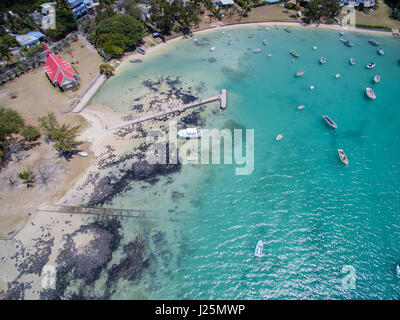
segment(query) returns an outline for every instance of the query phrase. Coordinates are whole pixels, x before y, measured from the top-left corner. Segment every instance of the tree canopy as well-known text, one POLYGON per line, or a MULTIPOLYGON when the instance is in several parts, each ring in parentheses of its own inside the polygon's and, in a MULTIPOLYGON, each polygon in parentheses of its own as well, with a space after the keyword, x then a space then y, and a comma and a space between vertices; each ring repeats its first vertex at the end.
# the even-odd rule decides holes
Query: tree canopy
POLYGON ((339 14, 340 10, 340 5, 339 7, 340 1, 338 0, 312 0, 308 2, 308 5, 304 13, 305 17, 311 22, 318 21, 322 18, 334 18, 339 14))
POLYGON ((125 49, 137 46, 144 36, 144 28, 142 23, 129 15, 116 14, 118 15, 111 16, 105 19, 98 24, 94 32, 93 38, 96 46, 101 46, 109 57, 113 57, 121 55, 125 49))

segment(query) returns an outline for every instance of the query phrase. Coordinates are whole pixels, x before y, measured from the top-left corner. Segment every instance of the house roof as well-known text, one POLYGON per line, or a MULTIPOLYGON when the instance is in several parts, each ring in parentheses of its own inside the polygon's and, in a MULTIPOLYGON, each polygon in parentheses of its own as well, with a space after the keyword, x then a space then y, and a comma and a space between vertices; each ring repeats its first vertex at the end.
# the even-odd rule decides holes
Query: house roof
POLYGON ((26 34, 34 37, 38 39, 40 39, 46 36, 41 32, 39 31, 31 31, 26 34))
POLYGON ((38 38, 37 38, 33 36, 28 34, 23 34, 25 35, 18 35, 15 37, 17 42, 22 46, 26 46, 36 42, 38 41, 38 38))
POLYGON ((234 3, 234 1, 232 0, 220 0, 220 3, 223 5, 233 5, 234 3))
POLYGON ((74 71, 68 62, 58 57, 53 53, 50 52, 47 56, 45 65, 44 67, 45 71, 53 84, 57 82, 60 87, 65 80, 71 80, 76 81, 75 79, 76 75, 74 71))

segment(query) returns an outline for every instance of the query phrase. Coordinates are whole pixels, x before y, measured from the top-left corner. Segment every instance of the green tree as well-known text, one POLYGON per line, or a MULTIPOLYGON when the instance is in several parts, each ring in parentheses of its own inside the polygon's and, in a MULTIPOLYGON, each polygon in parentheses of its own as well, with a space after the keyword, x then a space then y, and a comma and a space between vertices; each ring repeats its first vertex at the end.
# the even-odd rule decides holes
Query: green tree
POLYGON ((24 121, 20 115, 19 114, 19 113, 11 109, 4 108, 0 108, 0 141, 5 141, 6 138, 12 134, 19 134, 24 125, 24 121))
POLYGON ((30 172, 25 170, 25 171, 18 173, 18 177, 22 180, 23 180, 23 183, 26 184, 27 188, 33 187, 35 180, 35 176, 30 172))
POLYGON ((319 21, 323 18, 331 18, 335 17, 339 14, 340 10, 340 5, 339 7, 340 1, 338 0, 310 0, 304 13, 305 16, 310 22, 319 21))
POLYGON ((68 157, 71 153, 81 142, 76 140, 77 133, 80 127, 80 126, 72 126, 64 124, 60 125, 55 116, 52 112, 44 116, 38 118, 39 126, 40 129, 44 135, 50 138, 54 141, 54 145, 55 149, 59 151, 60 155, 66 156, 68 157))
POLYGON ((150 0, 150 5, 151 7, 149 11, 151 21, 160 29, 163 34, 169 34, 172 29, 174 22, 176 12, 173 4, 165 0, 150 0))
POLYGON ((40 137, 40 133, 39 129, 31 125, 26 125, 22 130, 21 134, 24 138, 26 141, 31 142, 36 140, 40 137))

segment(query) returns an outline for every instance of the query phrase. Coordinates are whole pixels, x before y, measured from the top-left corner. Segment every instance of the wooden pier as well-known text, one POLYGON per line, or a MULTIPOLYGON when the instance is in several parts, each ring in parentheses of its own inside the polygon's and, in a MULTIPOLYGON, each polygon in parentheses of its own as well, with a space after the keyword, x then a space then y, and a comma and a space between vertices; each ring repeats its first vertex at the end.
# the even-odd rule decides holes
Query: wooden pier
POLYGON ((168 114, 178 112, 182 112, 187 109, 195 107, 216 101, 220 101, 220 109, 226 109, 227 105, 227 96, 226 89, 222 89, 221 94, 216 96, 211 97, 204 99, 200 99, 191 103, 182 105, 169 110, 164 111, 126 122, 116 126, 110 128, 107 130, 113 130, 121 128, 130 125, 146 121, 152 119, 164 116, 168 114))
MULTIPOLYGON (((160 219, 161 217, 156 216, 152 215, 148 215, 148 213, 155 213, 157 212, 146 210, 128 209, 114 208, 110 208, 91 206, 82 206, 60 205, 49 205, 46 209, 42 209, 36 210, 40 213, 56 213, 75 214, 86 215, 109 216, 124 217, 133 218, 156 219, 160 219)), ((177 221, 173 219, 169 219, 172 221, 177 221)), ((163 219, 165 219, 164 215, 163 219)))

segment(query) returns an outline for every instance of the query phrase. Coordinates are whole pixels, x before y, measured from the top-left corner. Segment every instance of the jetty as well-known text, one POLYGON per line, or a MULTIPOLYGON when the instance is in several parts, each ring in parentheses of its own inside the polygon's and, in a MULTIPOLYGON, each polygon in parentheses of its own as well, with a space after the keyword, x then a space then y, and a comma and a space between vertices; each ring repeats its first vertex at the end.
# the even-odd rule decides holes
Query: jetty
MULTIPOLYGON (((156 219, 160 219, 160 217, 153 215, 148 215, 148 213, 156 213, 155 211, 134 209, 113 208, 109 208, 92 206, 82 206, 62 205, 58 205, 52 204, 43 209, 36 210, 40 213, 58 213, 73 214, 86 215, 109 216, 122 217, 133 218, 156 219)), ((176 220, 170 219, 172 221, 176 220)), ((162 218, 165 219, 165 217, 162 218)))
POLYGON ((142 117, 137 119, 131 120, 110 128, 107 130, 113 130, 121 128, 130 125, 139 123, 156 118, 162 117, 168 114, 185 111, 187 109, 195 107, 206 104, 211 102, 220 101, 220 109, 226 109, 227 105, 227 94, 226 89, 222 89, 221 94, 216 96, 211 97, 204 99, 200 99, 188 104, 181 105, 171 109, 154 114, 142 117))

